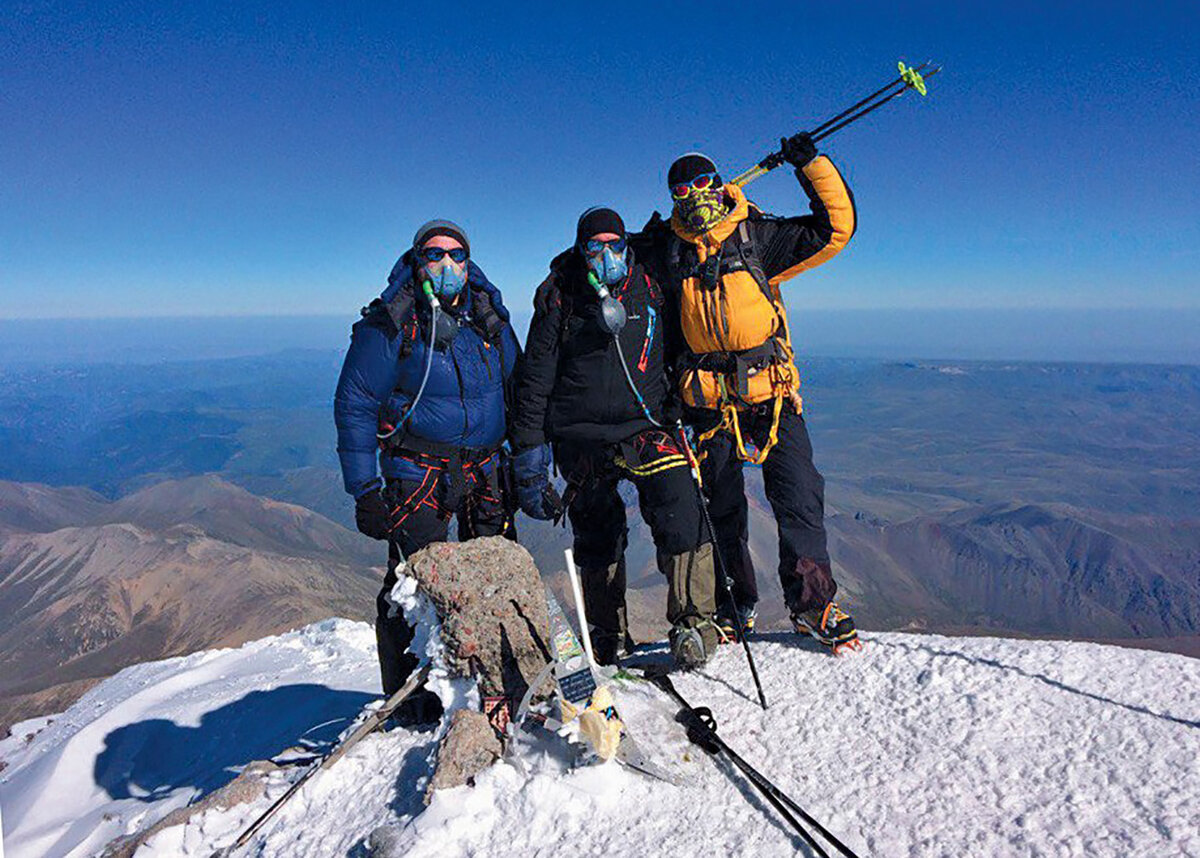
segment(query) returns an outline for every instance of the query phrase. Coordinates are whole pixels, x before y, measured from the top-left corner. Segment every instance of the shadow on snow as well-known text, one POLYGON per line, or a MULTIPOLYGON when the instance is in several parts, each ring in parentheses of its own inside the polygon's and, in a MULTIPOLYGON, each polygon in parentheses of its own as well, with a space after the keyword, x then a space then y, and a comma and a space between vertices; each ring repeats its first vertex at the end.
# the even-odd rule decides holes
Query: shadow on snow
POLYGON ((181 788, 194 789, 193 801, 229 783, 251 761, 270 758, 297 744, 315 752, 332 743, 375 695, 312 684, 294 684, 266 691, 252 691, 243 697, 204 714, 198 727, 182 726, 166 719, 149 719, 111 730, 94 765, 94 781, 114 799, 158 800, 181 788))

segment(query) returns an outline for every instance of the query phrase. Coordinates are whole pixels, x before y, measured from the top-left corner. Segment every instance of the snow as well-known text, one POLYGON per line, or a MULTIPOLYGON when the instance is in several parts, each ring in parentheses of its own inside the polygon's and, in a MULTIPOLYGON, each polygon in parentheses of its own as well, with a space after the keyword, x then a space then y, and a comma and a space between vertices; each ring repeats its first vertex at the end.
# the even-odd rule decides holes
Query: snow
MULTIPOLYGON (((705 671, 677 676, 674 683, 693 704, 712 706, 724 740, 862 856, 1200 856, 1200 661, 1180 656, 1083 643, 869 633, 864 652, 836 659, 794 635, 768 632, 753 643, 770 709, 758 708, 740 647, 724 647, 705 671)), ((378 689, 373 630, 364 624, 333 620, 242 647, 133 667, 103 683, 54 720, 29 723, 0 745, 5 856, 91 856, 113 837, 146 826, 224 780, 255 756, 268 758, 305 738, 314 744, 331 739, 378 689), (278 706, 251 707, 255 693, 282 693, 278 706)), ((439 793, 427 809, 421 799, 438 734, 397 730, 371 737, 303 788, 243 854, 269 856, 363 856, 369 854, 428 856, 511 854, 558 857, 565 843, 577 854, 810 854, 736 773, 687 743, 666 697, 644 682, 626 682, 618 688, 622 713, 646 751, 680 776, 681 787, 653 781, 614 764, 572 770, 560 740, 546 734, 525 750, 524 765, 497 763, 470 786, 439 793)), ((225 846, 301 772, 298 767, 277 775, 264 798, 249 806, 210 810, 160 833, 138 852, 138 858, 207 856, 225 846)), ((456 706, 472 701, 469 687, 440 675, 433 684, 456 706)), ((421 638, 422 649, 436 652, 436 633, 421 638)), ((660 647, 639 657, 652 661, 665 658, 660 647)))
POLYGON ((369 625, 330 619, 295 632, 251 643, 235 650, 218 650, 130 667, 95 687, 62 715, 16 725, 0 746, 0 758, 8 764, 0 775, 0 803, 4 804, 4 853, 12 858, 30 856, 91 855, 112 838, 135 831, 228 781, 252 759, 269 757, 293 745, 329 741, 379 692, 374 634, 369 625))

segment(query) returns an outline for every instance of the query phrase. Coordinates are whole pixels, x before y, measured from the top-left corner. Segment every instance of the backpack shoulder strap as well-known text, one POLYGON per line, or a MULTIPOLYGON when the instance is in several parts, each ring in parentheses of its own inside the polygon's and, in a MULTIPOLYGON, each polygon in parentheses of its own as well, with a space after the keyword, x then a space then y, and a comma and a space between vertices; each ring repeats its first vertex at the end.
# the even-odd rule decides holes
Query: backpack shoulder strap
POLYGON ((412 341, 419 333, 419 325, 414 300, 411 294, 399 293, 389 301, 379 298, 374 299, 369 305, 361 309, 362 323, 381 328, 389 337, 394 337, 398 334, 403 335, 400 347, 400 356, 405 357, 413 351, 412 341))
POLYGON ((415 298, 411 290, 402 290, 394 297, 384 305, 388 315, 398 331, 403 331, 406 325, 415 315, 415 298))
POLYGON ((672 283, 679 282, 694 274, 697 263, 697 258, 694 248, 686 243, 672 231, 669 238, 667 258, 667 271, 672 283))
POLYGON ((560 345, 566 340, 567 321, 572 309, 572 303, 564 285, 565 272, 561 266, 552 266, 551 271, 535 291, 534 300, 534 307, 535 313, 547 314, 556 308, 559 312, 559 323, 556 335, 560 345))
POLYGON ((739 226, 726 242, 726 246, 732 245, 731 252, 736 254, 745 268, 751 275, 765 296, 774 303, 775 297, 766 275, 751 231, 746 220, 739 222, 739 226))
POLYGON ((574 308, 574 300, 568 289, 563 288, 561 279, 558 284, 557 293, 557 298, 560 307, 559 324, 559 328, 558 332, 560 347, 565 344, 568 338, 568 323, 574 308))
POLYGON ((657 308, 661 308, 665 302, 664 294, 658 282, 643 268, 641 272, 647 290, 649 302, 657 308))

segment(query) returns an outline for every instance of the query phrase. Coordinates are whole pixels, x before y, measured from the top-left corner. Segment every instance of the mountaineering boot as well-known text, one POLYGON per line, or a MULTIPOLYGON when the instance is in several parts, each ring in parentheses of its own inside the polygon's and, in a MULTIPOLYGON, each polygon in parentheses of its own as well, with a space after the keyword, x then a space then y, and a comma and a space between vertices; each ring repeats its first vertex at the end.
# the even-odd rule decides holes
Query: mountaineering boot
POLYGON ((400 728, 422 732, 428 732, 438 725, 444 713, 444 707, 440 698, 436 693, 425 687, 416 691, 401 703, 384 724, 384 731, 389 732, 394 729, 400 728))
POLYGON ((738 613, 738 618, 743 634, 748 636, 754 632, 757 616, 757 608, 752 605, 747 607, 739 606, 738 613))
POLYGON ((793 612, 790 617, 797 633, 809 635, 821 643, 831 648, 835 655, 846 649, 861 650, 862 644, 858 637, 853 619, 834 602, 830 601, 824 607, 801 612, 793 612))
POLYGON ((677 667, 686 670, 696 669, 704 665, 711 654, 711 649, 706 647, 699 628, 678 625, 672 627, 669 633, 669 639, 670 649, 677 667))
POLYGON ((831 562, 827 559, 819 559, 803 556, 790 563, 781 561, 779 575, 785 602, 793 614, 805 613, 815 608, 821 609, 835 598, 838 588, 833 576, 831 562))
POLYGON ((626 630, 622 638, 618 643, 613 664, 617 663, 631 654, 637 645, 637 643, 626 630))
POLYGON ((608 665, 616 664, 623 653, 627 653, 634 645, 627 631, 627 614, 625 598, 626 582, 625 566, 623 558, 617 562, 604 567, 580 569, 581 582, 590 635, 596 660, 599 664, 608 665))
POLYGON ((667 618, 672 625, 669 639, 671 651, 678 666, 685 669, 694 669, 706 663, 718 646, 720 635, 712 617, 716 609, 715 591, 716 577, 712 543, 706 543, 698 549, 670 557, 668 565, 669 588, 667 618))
POLYGON ((736 618, 730 618, 728 608, 723 607, 718 612, 715 619, 720 633, 722 643, 734 643, 740 641, 740 635, 744 634, 748 636, 752 634, 756 625, 757 611, 756 606, 738 604, 736 610, 736 618))

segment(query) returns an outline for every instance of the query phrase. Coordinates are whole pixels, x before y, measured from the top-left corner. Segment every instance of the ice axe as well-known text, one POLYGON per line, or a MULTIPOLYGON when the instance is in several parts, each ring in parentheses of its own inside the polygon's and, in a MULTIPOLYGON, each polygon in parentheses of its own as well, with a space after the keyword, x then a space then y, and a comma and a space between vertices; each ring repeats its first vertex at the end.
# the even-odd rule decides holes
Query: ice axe
MULTIPOLYGON (((869 95, 809 131, 813 142, 819 142, 910 90, 915 90, 923 97, 927 94, 926 80, 939 72, 943 68, 928 61, 912 68, 901 60, 898 64, 899 76, 869 95)), ((785 161, 783 151, 776 151, 766 156, 754 166, 732 179, 731 183, 742 187, 779 166, 785 161)))

